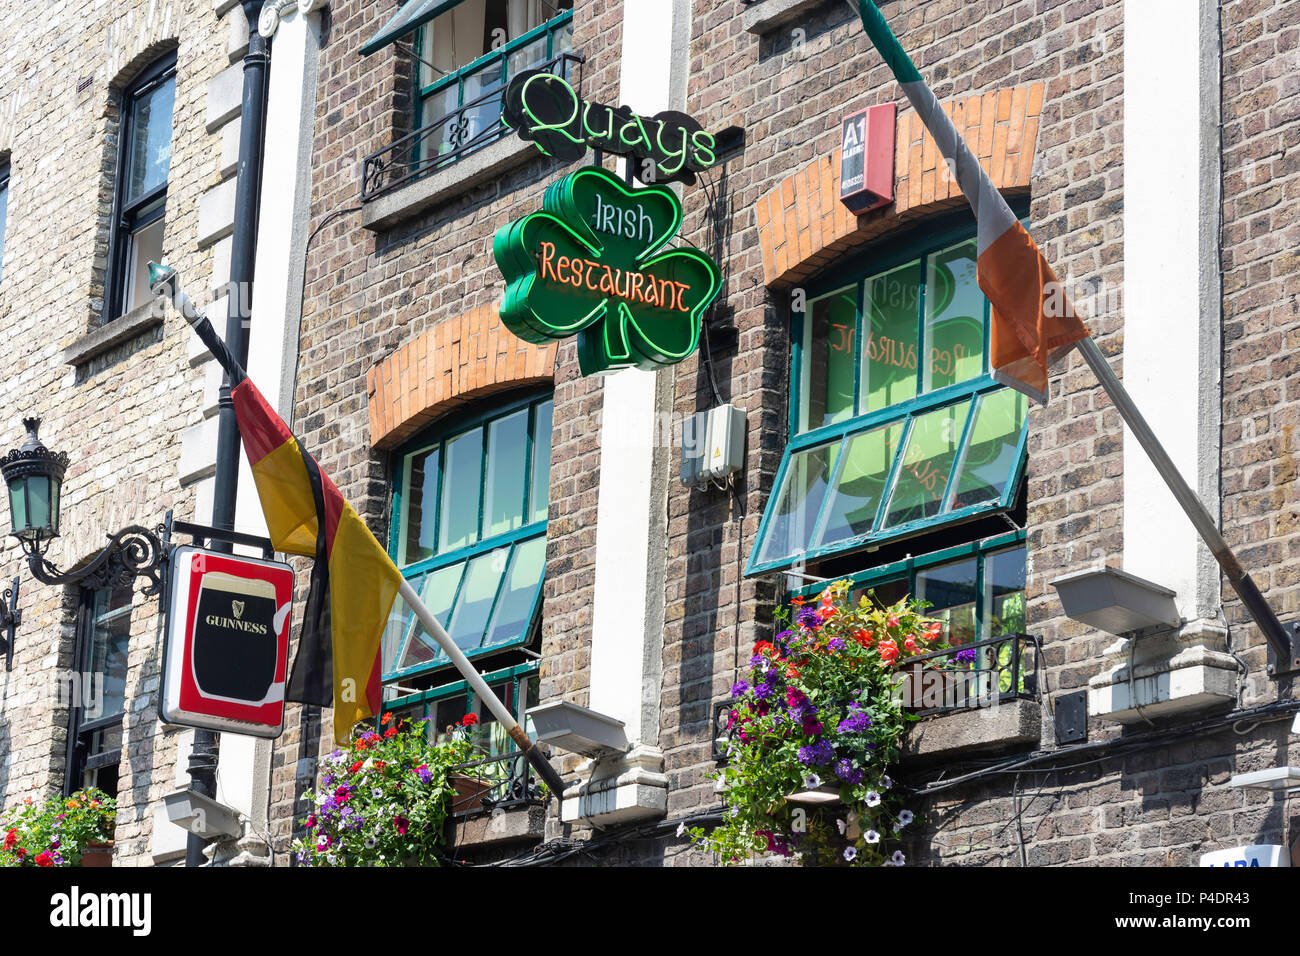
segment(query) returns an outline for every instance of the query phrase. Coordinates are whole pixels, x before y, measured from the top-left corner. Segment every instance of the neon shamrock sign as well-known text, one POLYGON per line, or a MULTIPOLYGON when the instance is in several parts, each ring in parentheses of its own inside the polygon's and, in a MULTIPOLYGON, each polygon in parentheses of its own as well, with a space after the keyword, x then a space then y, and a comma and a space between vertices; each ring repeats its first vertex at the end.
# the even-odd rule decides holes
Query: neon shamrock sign
POLYGON ((715 263, 696 248, 663 248, 676 234, 682 219, 681 203, 670 189, 659 186, 631 189, 604 168, 586 166, 548 187, 542 209, 497 231, 492 251, 508 284, 500 311, 503 323, 520 338, 538 344, 577 335, 579 364, 583 375, 600 374, 628 367, 651 370, 679 363, 697 348, 702 317, 721 287, 720 273, 715 263))

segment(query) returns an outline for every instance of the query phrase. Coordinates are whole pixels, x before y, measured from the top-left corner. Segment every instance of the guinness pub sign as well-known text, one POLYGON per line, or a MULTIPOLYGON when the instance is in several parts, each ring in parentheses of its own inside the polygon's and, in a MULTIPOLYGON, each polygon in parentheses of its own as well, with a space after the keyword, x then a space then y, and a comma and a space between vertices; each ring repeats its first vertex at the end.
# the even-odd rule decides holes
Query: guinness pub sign
POLYGON ((268 738, 279 737, 283 727, 289 625, 294 579, 292 569, 286 564, 242 557, 187 546, 176 548, 171 557, 165 659, 159 716, 168 723, 268 738))

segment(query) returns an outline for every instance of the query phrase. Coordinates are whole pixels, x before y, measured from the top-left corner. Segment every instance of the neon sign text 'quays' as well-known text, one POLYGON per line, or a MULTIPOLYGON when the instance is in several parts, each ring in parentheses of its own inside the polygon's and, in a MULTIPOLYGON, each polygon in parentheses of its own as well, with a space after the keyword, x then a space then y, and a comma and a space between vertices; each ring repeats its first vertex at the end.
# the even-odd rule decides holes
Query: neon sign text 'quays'
POLYGON ((687 114, 667 109, 647 118, 624 106, 615 107, 585 101, 563 77, 545 71, 528 71, 513 78, 508 85, 503 100, 502 121, 546 154, 568 161, 581 159, 590 148, 640 160, 632 164, 634 174, 644 183, 680 181, 694 183, 696 174, 717 164, 715 137, 687 114))

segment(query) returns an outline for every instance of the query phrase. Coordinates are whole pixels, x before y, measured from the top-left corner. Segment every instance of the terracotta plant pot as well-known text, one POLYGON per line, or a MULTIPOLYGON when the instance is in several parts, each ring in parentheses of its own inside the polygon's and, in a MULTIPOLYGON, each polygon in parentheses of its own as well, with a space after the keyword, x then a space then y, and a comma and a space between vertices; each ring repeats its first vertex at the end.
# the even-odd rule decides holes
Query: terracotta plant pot
POLYGON ((455 795, 452 800, 451 813, 460 813, 482 809, 484 798, 491 793, 492 785, 490 781, 457 773, 450 773, 447 781, 454 791, 455 795))
POLYGON ((113 866, 113 854, 114 844, 112 840, 105 843, 96 842, 87 844, 80 861, 78 865, 84 868, 107 868, 113 866))

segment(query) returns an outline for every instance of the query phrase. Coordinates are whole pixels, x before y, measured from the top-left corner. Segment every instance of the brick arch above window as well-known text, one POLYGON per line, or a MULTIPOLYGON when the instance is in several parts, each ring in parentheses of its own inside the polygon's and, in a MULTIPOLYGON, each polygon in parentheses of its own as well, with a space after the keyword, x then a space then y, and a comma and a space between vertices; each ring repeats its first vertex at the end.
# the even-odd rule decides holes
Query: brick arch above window
POLYGON ((557 344, 535 345, 521 340, 502 325, 496 305, 480 307, 444 321, 406 343, 371 369, 368 375, 369 412, 372 444, 377 448, 394 448, 447 412, 463 404, 516 387, 552 381, 557 344))
MULTIPOLYGON (((757 201, 756 213, 767 286, 787 286, 804 280, 849 251, 869 243, 899 225, 967 205, 955 179, 947 175, 937 147, 913 110, 899 114, 896 122, 894 203, 857 217, 839 201, 841 149, 837 149, 795 173, 757 201)), ((998 188, 1011 194, 1029 189, 1036 136, 1044 99, 1044 84, 1039 83, 960 98, 943 106, 998 188)))

